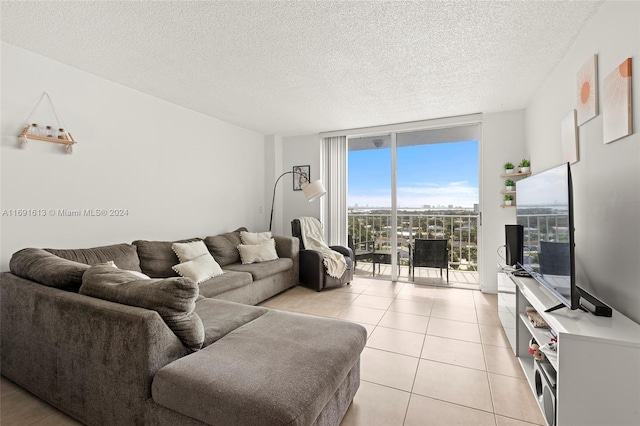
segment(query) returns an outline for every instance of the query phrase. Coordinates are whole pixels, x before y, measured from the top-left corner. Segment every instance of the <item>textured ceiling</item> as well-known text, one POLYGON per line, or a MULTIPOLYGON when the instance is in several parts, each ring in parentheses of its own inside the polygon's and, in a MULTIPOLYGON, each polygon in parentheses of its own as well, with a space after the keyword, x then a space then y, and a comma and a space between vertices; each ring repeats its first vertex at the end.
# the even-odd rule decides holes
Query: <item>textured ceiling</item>
POLYGON ((261 133, 289 136, 466 114, 523 108, 527 101, 563 57, 577 35, 599 8, 603 1, 519 2, 477 1, 455 2, 429 1, 404 2, 362 1, 337 2, 309 1, 292 2, 224 1, 164 1, 160 2, 74 1, 14 2, 2 1, 1 20, 2 40, 176 104, 261 133))

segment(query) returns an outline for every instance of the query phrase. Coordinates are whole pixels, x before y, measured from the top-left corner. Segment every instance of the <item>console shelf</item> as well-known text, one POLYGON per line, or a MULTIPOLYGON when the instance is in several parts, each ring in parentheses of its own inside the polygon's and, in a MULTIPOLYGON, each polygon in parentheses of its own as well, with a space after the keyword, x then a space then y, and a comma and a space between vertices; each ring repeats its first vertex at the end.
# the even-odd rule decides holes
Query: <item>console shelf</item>
POLYGON ((557 299, 533 279, 507 275, 515 286, 516 315, 501 316, 506 333, 512 332, 511 324, 505 320, 515 322, 515 352, 549 426, 582 425, 640 425, 640 325, 614 310, 612 317, 599 317, 587 312, 565 308, 550 312, 544 312, 558 303, 557 299), (558 347, 557 352, 549 350, 543 351, 556 375, 555 402, 555 412, 549 412, 551 404, 540 394, 540 385, 536 380, 534 370, 540 366, 529 353, 529 341, 533 336, 541 346, 550 341, 550 334, 546 329, 533 327, 525 312, 527 307, 534 307, 557 335, 558 347))

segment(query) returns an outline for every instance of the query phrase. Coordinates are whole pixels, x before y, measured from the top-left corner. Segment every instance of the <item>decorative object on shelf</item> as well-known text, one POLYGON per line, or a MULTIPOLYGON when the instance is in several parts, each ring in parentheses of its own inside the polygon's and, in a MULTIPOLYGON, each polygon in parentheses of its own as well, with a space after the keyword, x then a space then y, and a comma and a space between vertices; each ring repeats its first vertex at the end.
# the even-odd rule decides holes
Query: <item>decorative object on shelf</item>
MULTIPOLYGON (((321 197, 326 194, 326 190, 320 180, 318 180, 311 182, 307 174, 305 177, 307 184, 302 186, 302 190, 307 199, 309 203, 321 197)), ((269 231, 272 231, 272 226, 274 207, 277 184, 282 177, 287 174, 294 174, 294 182, 295 182, 296 175, 300 173, 299 172, 295 170, 301 167, 310 167, 308 166, 297 166, 293 168, 293 171, 288 171, 281 174, 276 180, 274 185, 270 218, 269 231)), ((300 176, 304 176, 305 175, 300 174, 300 176)))
POLYGON ((508 178, 505 182, 505 190, 511 192, 511 191, 515 191, 515 183, 513 180, 509 179, 508 178))
POLYGON ((597 54, 594 54, 583 66, 577 73, 577 124, 581 125, 598 115, 598 89, 597 54))
POLYGON ((304 185, 310 182, 309 178, 310 174, 310 165, 305 165, 301 166, 293 166, 293 191, 299 191, 303 190, 304 185))
POLYGON ((579 161, 578 131, 576 121, 576 111, 575 109, 562 120, 561 127, 562 148, 563 160, 564 163, 568 162, 573 164, 579 161))
POLYGON ((544 353, 540 350, 540 347, 535 338, 531 338, 530 342, 529 343, 529 353, 537 360, 542 361, 546 358, 545 357, 544 353))
POLYGON ((506 174, 510 174, 514 173, 514 168, 515 166, 510 162, 506 162, 504 166, 505 172, 506 174))
POLYGON ((519 172, 522 173, 526 173, 530 172, 530 161, 526 159, 523 159, 519 164, 519 172))
POLYGON ((505 206, 511 206, 513 202, 513 196, 509 194, 506 194, 504 197, 504 202, 505 206))
POLYGON ((603 95, 603 129, 604 143, 609 143, 627 136, 633 133, 632 100, 632 59, 628 58, 619 65, 614 71, 604 78, 603 95))
POLYGON ((525 312, 530 321, 536 329, 537 328, 549 328, 548 324, 546 322, 538 312, 532 307, 526 307, 525 312))
POLYGON ((27 148, 29 139, 60 144, 64 145, 65 152, 71 154, 73 150, 73 145, 77 143, 72 136, 65 128, 68 128, 55 108, 51 99, 47 91, 43 93, 28 117, 22 131, 18 137, 19 146, 22 148, 27 148), (56 126, 48 125, 41 125, 31 122, 31 118, 42 102, 46 97, 57 122, 56 126))

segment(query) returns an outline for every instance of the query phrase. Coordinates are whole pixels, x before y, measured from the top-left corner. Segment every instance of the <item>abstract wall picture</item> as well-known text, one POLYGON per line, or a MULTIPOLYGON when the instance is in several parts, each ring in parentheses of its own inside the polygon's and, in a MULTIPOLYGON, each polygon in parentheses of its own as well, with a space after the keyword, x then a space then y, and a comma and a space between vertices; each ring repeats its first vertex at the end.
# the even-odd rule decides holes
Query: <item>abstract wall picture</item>
POLYGON ((603 129, 604 143, 609 143, 629 135, 633 133, 632 122, 632 59, 629 58, 624 61, 603 79, 603 129))
POLYGON ((572 164, 579 161, 578 129, 577 128, 577 111, 574 110, 562 120, 561 127, 562 152, 563 158, 563 163, 568 162, 572 164))
POLYGON ((577 75, 577 115, 578 125, 581 125, 591 119, 598 115, 598 89, 597 84, 598 80, 597 65, 597 55, 593 55, 584 65, 579 71, 577 75))

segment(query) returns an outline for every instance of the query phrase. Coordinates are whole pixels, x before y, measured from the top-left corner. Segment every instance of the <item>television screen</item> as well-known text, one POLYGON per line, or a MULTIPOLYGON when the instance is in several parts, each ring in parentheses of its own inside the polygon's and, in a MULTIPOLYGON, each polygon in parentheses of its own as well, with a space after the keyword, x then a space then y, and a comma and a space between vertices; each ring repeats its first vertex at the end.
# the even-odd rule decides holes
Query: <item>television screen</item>
POLYGON ((525 178, 516 183, 517 206, 516 211, 518 224, 523 226, 524 252, 522 267, 534 278, 558 298, 561 304, 556 307, 566 306, 572 309, 578 309, 580 297, 575 281, 575 266, 572 185, 570 167, 567 163, 562 165, 525 178))

